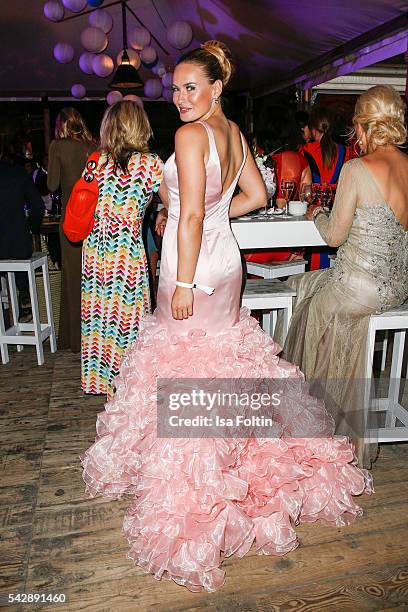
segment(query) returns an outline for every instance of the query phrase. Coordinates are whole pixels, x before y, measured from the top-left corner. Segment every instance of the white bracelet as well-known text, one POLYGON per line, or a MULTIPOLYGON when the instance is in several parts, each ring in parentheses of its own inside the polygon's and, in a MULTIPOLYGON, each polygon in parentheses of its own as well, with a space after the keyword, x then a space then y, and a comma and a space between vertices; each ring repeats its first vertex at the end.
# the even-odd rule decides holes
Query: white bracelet
POLYGON ((212 295, 214 291, 214 288, 202 285, 198 285, 195 283, 187 283, 180 281, 176 280, 176 286, 181 286, 179 287, 194 289, 196 288, 204 292, 208 295, 212 295))

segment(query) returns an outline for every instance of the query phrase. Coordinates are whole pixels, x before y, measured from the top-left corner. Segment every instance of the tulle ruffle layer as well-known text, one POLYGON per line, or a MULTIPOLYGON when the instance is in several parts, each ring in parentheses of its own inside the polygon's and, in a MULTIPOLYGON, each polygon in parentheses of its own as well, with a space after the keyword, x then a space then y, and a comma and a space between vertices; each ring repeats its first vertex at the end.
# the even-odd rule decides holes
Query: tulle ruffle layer
POLYGON ((224 582, 224 571, 219 568, 223 556, 244 556, 255 542, 258 554, 284 555, 298 545, 294 526, 300 522, 320 521, 337 526, 349 524, 362 512, 352 497, 372 490, 371 476, 354 465, 353 450, 346 437, 332 437, 333 423, 320 402, 308 395, 307 386, 298 368, 278 358, 279 346, 259 328, 246 309, 242 309, 240 323, 216 336, 208 336, 199 329, 186 336, 169 336, 165 328, 159 325, 154 316, 147 318, 137 341, 127 353, 116 381, 116 394, 97 418, 97 437, 93 446, 81 457, 87 494, 117 498, 128 493, 135 497, 124 518, 124 531, 131 546, 128 556, 138 565, 158 578, 169 578, 193 591, 201 590, 214 591, 224 582), (164 378, 280 378, 301 380, 301 392, 290 394, 275 416, 282 435, 274 438, 157 438, 157 376, 164 378))

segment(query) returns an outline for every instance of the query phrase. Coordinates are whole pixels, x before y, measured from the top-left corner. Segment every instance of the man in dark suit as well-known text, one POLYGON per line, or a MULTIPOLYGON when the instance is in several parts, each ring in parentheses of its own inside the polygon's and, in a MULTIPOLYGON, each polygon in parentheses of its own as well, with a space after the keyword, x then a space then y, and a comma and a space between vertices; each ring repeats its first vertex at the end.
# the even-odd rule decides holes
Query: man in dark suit
MULTIPOLYGON (((0 259, 24 259, 30 257, 33 249, 31 232, 38 233, 44 213, 44 205, 40 194, 34 184, 30 175, 21 167, 11 165, 0 159, 0 259)), ((16 273, 16 283, 19 291, 21 305, 24 306, 24 302, 28 293, 28 282, 27 275, 23 273, 16 273)))

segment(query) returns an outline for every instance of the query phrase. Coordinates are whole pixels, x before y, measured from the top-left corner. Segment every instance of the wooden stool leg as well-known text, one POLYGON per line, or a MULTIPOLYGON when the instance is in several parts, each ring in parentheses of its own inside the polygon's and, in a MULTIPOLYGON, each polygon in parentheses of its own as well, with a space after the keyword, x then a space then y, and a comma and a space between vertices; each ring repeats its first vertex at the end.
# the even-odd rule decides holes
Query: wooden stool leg
POLYGON ((0 303, 0 347, 2 363, 3 365, 8 363, 9 359, 8 346, 6 340, 6 335, 4 315, 4 310, 3 305, 4 304, 0 303))
MULTIPOLYGON (((364 441, 369 442, 371 437, 367 436, 369 428, 369 416, 372 397, 372 376, 375 346, 376 329, 372 318, 370 321, 368 331, 368 335, 366 351, 365 383, 364 394, 364 419, 366 436, 364 441)), ((375 439, 370 441, 376 441, 375 439)))
POLYGON ((388 329, 387 331, 386 329, 384 338, 382 344, 382 348, 381 367, 381 371, 384 371, 386 366, 387 351, 388 343, 388 329))
POLYGON ((394 408, 399 402, 399 396, 401 377, 402 364, 404 351, 405 339, 406 330, 396 330, 394 336, 394 340, 390 378, 390 382, 388 394, 388 403, 386 417, 385 427, 396 427, 396 416, 394 408))
POLYGON ((56 341, 54 323, 52 304, 50 292, 50 285, 49 278, 48 265, 43 263, 42 268, 43 282, 46 307, 47 317, 47 323, 50 327, 50 348, 52 353, 55 353, 57 349, 56 345, 56 341))
POLYGON ((38 300, 35 277, 35 270, 30 267, 29 276, 30 296, 31 300, 33 319, 33 329, 35 337, 35 342, 37 354, 37 359, 38 365, 42 365, 44 362, 44 357, 42 340, 41 327, 40 317, 38 305, 38 300))
POLYGON ((270 335, 273 339, 274 335, 277 321, 278 311, 279 310, 275 309, 271 312, 272 322, 272 326, 270 331, 270 335))
MULTIPOLYGON (((18 298, 18 294, 15 281, 15 272, 7 272, 10 296, 11 308, 15 330, 15 335, 21 335, 19 324, 19 313, 18 298)), ((20 352, 23 350, 23 345, 17 345, 17 351, 20 352)))
POLYGON ((271 332, 273 323, 272 322, 271 316, 271 312, 267 313, 262 315, 262 328, 267 334, 272 335, 271 332))
POLYGON ((291 318, 292 316, 292 298, 290 298, 286 306, 283 310, 283 343, 285 342, 289 327, 291 318))

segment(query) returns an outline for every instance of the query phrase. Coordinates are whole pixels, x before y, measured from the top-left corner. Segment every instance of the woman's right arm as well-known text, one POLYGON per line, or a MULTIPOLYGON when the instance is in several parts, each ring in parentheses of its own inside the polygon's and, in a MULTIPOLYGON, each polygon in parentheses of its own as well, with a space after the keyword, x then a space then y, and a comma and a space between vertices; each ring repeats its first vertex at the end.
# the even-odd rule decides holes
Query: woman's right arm
POLYGON ((238 183, 241 192, 232 198, 229 214, 231 218, 243 215, 253 210, 258 209, 266 205, 267 199, 267 195, 266 188, 256 164, 247 144, 245 143, 247 150, 247 157, 240 177, 238 183))
POLYGON ((47 186, 50 192, 54 192, 58 189, 60 185, 61 173, 61 169, 59 157, 57 153, 57 141, 53 140, 50 145, 48 155, 48 165, 47 186))

